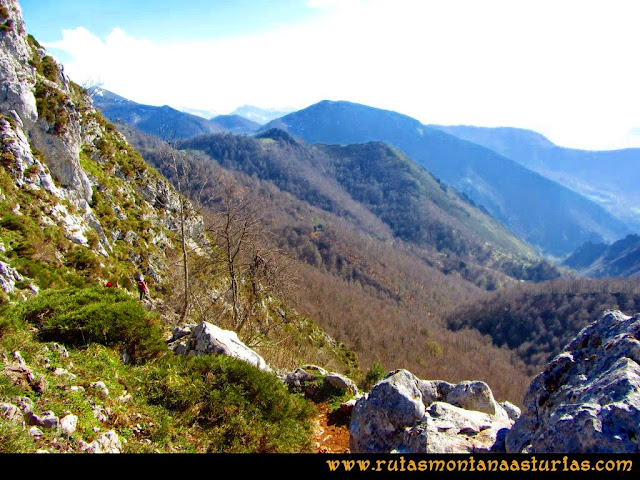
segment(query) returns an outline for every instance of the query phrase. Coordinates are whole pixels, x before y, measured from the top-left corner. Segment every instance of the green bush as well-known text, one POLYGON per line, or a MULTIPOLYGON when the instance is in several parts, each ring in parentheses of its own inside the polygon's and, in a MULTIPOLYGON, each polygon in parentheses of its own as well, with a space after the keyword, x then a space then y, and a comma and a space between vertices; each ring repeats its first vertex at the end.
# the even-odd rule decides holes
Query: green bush
POLYGON ((137 364, 160 355, 166 349, 162 327, 157 316, 150 314, 142 304, 128 294, 119 290, 100 287, 90 287, 81 289, 71 288, 42 292, 19 307, 19 318, 38 328, 40 340, 59 342, 76 347, 94 343, 110 346, 118 346, 128 353, 137 364))
POLYGON ((195 357, 164 357, 150 367, 142 383, 150 402, 173 411, 183 422, 202 430, 206 443, 206 451, 213 453, 275 453, 308 451, 310 447, 308 420, 313 411, 312 405, 298 395, 290 394, 284 385, 273 375, 262 371, 242 361, 220 355, 206 355, 195 357))
POLYGON ((376 384, 383 379, 386 374, 386 371, 380 362, 374 361, 368 371, 366 372, 363 387, 365 390, 369 390, 376 384))

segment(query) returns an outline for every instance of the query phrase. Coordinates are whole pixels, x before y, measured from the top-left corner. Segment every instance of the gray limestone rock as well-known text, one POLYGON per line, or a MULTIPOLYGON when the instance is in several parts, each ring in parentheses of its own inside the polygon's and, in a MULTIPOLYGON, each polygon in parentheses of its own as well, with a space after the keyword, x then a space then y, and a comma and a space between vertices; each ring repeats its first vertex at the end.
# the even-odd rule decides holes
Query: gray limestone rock
POLYGON ((405 432, 403 442, 405 450, 414 453, 479 453, 504 452, 504 431, 512 425, 511 421, 497 418, 484 412, 468 410, 443 402, 434 402, 429 408, 424 420, 405 432))
POLYGON ((373 387, 371 391, 357 402, 353 410, 350 425, 350 452, 355 453, 387 453, 403 442, 404 430, 417 424, 425 415, 425 408, 418 385, 419 381, 414 375, 405 370, 399 370, 390 374, 384 379, 373 387))
POLYGON ((72 414, 68 414, 61 419, 60 420, 60 427, 63 433, 67 435, 70 435, 74 433, 77 427, 78 423, 78 417, 72 414))
POLYGON ((399 370, 390 374, 373 388, 369 394, 361 398, 353 409, 350 426, 350 446, 353 453, 387 453, 392 452, 427 453, 505 452, 504 440, 506 432, 513 423, 505 409, 496 402, 489 387, 483 382, 462 382, 457 385, 438 380, 428 381, 421 380, 405 370, 399 370))
POLYGON ((523 411, 506 438, 507 452, 556 453, 638 453, 640 449, 640 365, 640 315, 630 317, 616 311, 606 313, 597 321, 585 327, 565 349, 549 363, 544 371, 534 378, 525 396, 523 411))
POLYGON ((89 444, 83 442, 79 443, 80 446, 80 450, 89 453, 121 453, 122 445, 118 436, 115 431, 111 430, 102 434, 94 441, 89 444))
POLYGON ((19 407, 13 404, 9 403, 4 403, 0 403, 0 417, 13 422, 21 422, 23 418, 23 414, 19 407))
POLYGON ((356 385, 353 381, 346 377, 337 373, 332 372, 324 377, 324 380, 334 388, 341 392, 356 396, 358 394, 358 390, 356 385))

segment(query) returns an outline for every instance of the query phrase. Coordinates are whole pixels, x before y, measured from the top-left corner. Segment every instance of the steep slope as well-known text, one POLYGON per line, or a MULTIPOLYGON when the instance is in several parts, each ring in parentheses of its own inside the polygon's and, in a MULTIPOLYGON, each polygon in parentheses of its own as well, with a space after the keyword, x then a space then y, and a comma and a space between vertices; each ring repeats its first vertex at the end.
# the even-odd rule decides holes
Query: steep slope
POLYGON ((506 253, 534 257, 535 253, 498 222, 475 208, 471 200, 463 198, 396 149, 380 142, 344 146, 316 144, 317 148, 330 156, 335 177, 352 197, 366 206, 387 223, 398 237, 413 243, 434 245, 438 250, 458 251, 463 252, 475 242, 480 242, 506 253), (467 245, 460 245, 466 239, 467 245))
POLYGON ((430 126, 458 137, 486 147, 517 162, 530 169, 575 191, 601 205, 611 214, 619 218, 635 230, 640 230, 640 194, 636 188, 640 177, 640 149, 626 149, 611 151, 593 151, 565 148, 557 146, 541 135, 527 130, 511 128, 492 128, 461 126, 446 126, 430 125, 430 126))
MULTIPOLYGON (((166 333, 178 323, 175 301, 184 295, 175 273, 181 270, 185 245, 195 268, 191 292, 212 302, 186 318, 190 324, 214 319, 224 325, 230 309, 224 291, 225 279, 201 218, 163 176, 149 166, 117 130, 92 105, 88 93, 65 77, 61 67, 26 33, 17 1, 0 0, 0 81, 4 87, 0 102, 0 333, 0 452, 291 452, 310 451, 310 420, 314 406, 288 389, 273 372, 263 372, 248 363, 222 355, 183 356, 168 349, 166 333), (143 272, 151 289, 151 298, 138 297, 134 278, 143 272)), ((262 303, 253 315, 261 320, 259 346, 274 360, 273 367, 286 368, 317 360, 326 365, 356 369, 357 357, 313 323, 280 300, 266 282, 258 286, 253 271, 253 298, 262 303)), ((247 303, 247 288, 240 287, 239 299, 247 303)), ((179 338, 183 332, 179 327, 172 332, 179 338)))
MULTIPOLYGON (((149 308, 162 313, 162 320, 169 325, 182 321, 215 321, 226 328, 239 326, 229 320, 228 296, 224 294, 228 281, 213 239, 217 233, 192 206, 158 171, 151 167, 115 128, 92 106, 88 92, 65 77, 61 67, 24 31, 18 3, 12 1, 3 6, 12 21, 12 28, 1 33, 0 79, 7 89, 0 105, 1 162, 0 167, 0 284, 0 304, 23 299, 43 290, 119 283, 123 290, 136 295, 136 277, 144 274, 152 293, 146 304, 149 308), (185 297, 202 307, 208 301, 207 309, 182 312, 185 297), (184 278, 185 271, 194 273, 188 282, 184 278)), ((311 320, 293 311, 266 282, 258 289, 256 278, 262 271, 253 273, 254 291, 248 294, 244 287, 233 298, 235 307, 251 303, 252 309, 243 321, 242 339, 260 337, 261 346, 275 355, 293 338, 303 341, 294 347, 307 354, 288 354, 287 362, 306 362, 317 353, 331 363, 332 351, 342 357, 340 345, 327 337, 311 320), (311 347, 305 334, 295 335, 288 332, 286 342, 273 343, 273 337, 280 335, 283 315, 287 318, 287 327, 313 331, 322 340, 311 347), (270 320, 274 314, 280 323, 270 320)))
POLYGON ((188 138, 199 134, 224 131, 224 127, 204 118, 177 110, 167 106, 155 106, 140 104, 98 87, 94 87, 90 91, 94 105, 99 109, 106 118, 112 121, 123 121, 151 134, 158 135, 165 139, 174 140, 182 138, 188 138))
POLYGON ((613 240, 628 232, 624 224, 607 213, 603 208, 572 191, 555 183, 488 149, 423 125, 416 120, 397 113, 351 103, 324 101, 300 111, 287 115, 264 126, 265 129, 276 127, 284 129, 310 143, 338 143, 343 145, 377 140, 391 144, 434 174, 484 207, 518 236, 552 256, 564 256, 586 241, 613 240))
MULTIPOLYGON (((228 185, 231 177, 238 190, 253 198, 251 204, 258 207, 261 220, 259 230, 263 242, 261 252, 277 251, 288 258, 288 304, 313 319, 333 337, 355 352, 363 369, 379 361, 386 369, 411 368, 428 378, 442 378, 458 381, 468 378, 483 378, 504 398, 519 398, 528 382, 522 368, 508 350, 496 349, 474 331, 450 332, 442 324, 443 314, 462 299, 478 298, 486 288, 499 288, 518 281, 494 267, 478 265, 469 261, 463 266, 458 256, 394 239, 388 226, 345 192, 335 195, 341 184, 316 170, 331 171, 331 158, 281 131, 275 130, 258 139, 222 134, 203 139, 202 150, 181 150, 190 193, 196 199, 205 200, 212 211, 221 209, 221 195, 202 192, 203 179, 213 179, 219 184, 228 185), (331 192, 334 201, 327 204, 325 194, 331 192)), ((171 171, 163 162, 152 139, 124 125, 128 139, 140 147, 145 158, 172 178, 171 171)), ((522 275, 522 264, 514 263, 515 275, 522 275)), ((194 138, 184 143, 200 141, 194 138)))
POLYGON ((586 243, 578 249, 563 262, 564 265, 575 270, 581 275, 595 278, 606 277, 622 277, 626 278, 640 276, 640 235, 629 235, 611 245, 586 243))

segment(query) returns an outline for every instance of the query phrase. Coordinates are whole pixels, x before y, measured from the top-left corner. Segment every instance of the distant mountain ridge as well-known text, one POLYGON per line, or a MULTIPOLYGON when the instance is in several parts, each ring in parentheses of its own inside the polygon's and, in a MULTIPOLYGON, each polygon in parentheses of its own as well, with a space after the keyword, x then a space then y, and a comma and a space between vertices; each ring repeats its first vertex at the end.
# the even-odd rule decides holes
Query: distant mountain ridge
POLYGON ((94 104, 109 120, 116 122, 121 121, 133 125, 144 132, 153 134, 165 139, 172 139, 187 138, 199 134, 223 131, 223 127, 201 117, 180 111, 168 106, 155 106, 140 104, 124 98, 110 91, 100 88, 94 88, 89 90, 94 104))
POLYGON ((231 115, 238 115, 257 123, 263 125, 273 120, 281 117, 296 110, 292 109, 266 109, 257 107, 250 105, 244 105, 231 112, 231 115))
POLYGON ((640 235, 628 235, 627 237, 610 245, 604 244, 596 244, 588 242, 578 249, 564 261, 563 265, 577 270, 579 274, 595 278, 608 277, 640 277, 640 235))
POLYGON ((253 132, 259 129, 261 125, 240 115, 232 114, 230 115, 219 115, 211 118, 210 121, 220 126, 230 133, 240 134, 253 132))
POLYGON ((540 134, 524 129, 500 127, 495 128, 464 126, 449 126, 429 125, 429 126, 488 148, 515 161, 528 168, 575 191, 601 205, 613 215, 619 218, 635 230, 640 232, 640 192, 637 187, 640 177, 640 148, 608 151, 591 151, 559 147, 540 134))
POLYGON ((277 128, 284 129, 310 143, 334 143, 344 145, 379 140, 394 146, 432 173, 468 196, 477 204, 484 207, 517 235, 549 255, 560 257, 567 255, 586 241, 613 241, 630 232, 627 226, 607 212, 601 206, 558 184, 489 149, 427 126, 412 118, 398 113, 348 102, 323 101, 268 123, 262 129, 277 128))

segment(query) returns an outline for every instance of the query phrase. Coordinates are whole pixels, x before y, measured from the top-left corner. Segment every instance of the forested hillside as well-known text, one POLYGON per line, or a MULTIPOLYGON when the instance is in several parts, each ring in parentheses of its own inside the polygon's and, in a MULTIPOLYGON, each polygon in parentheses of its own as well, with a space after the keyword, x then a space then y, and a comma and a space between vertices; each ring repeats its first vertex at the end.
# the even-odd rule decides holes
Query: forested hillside
POLYGON ((554 356, 561 352, 566 344, 587 324, 607 310, 620 310, 631 314, 640 311, 640 282, 636 280, 609 279, 593 280, 583 279, 567 279, 537 284, 519 285, 461 305, 447 316, 447 325, 454 330, 475 329, 484 335, 488 335, 497 346, 504 346, 515 351, 525 363, 529 372, 534 373, 554 356))
MULTIPOLYGON (((181 145, 202 145, 200 150, 179 151, 192 198, 200 198, 214 213, 224 202, 223 196, 207 194, 203 179, 213 179, 217 182, 234 182, 260 208, 260 229, 264 252, 277 252, 289 258, 288 274, 296 280, 288 286, 289 300, 298 310, 314 319, 332 335, 357 353, 363 368, 381 361, 385 369, 410 368, 429 378, 484 378, 501 395, 512 398, 520 396, 526 380, 523 369, 507 350, 496 349, 474 332, 455 333, 447 330, 442 321, 443 314, 463 298, 476 298, 486 289, 517 283, 514 278, 494 268, 469 263, 461 266, 461 258, 453 253, 438 253, 434 247, 422 248, 394 238, 388 226, 340 188, 339 182, 327 175, 319 175, 318 171, 332 171, 331 158, 280 131, 274 131, 262 138, 239 137, 227 134, 193 139, 181 145), (464 279, 471 276, 482 288, 464 279)), ((144 157, 176 183, 178 179, 161 153, 167 145, 126 126, 121 127, 130 140, 139 147, 144 157)), ((445 193, 438 185, 436 189, 451 201, 462 202, 453 192, 445 193)), ((522 273, 522 262, 510 266, 522 273)))

